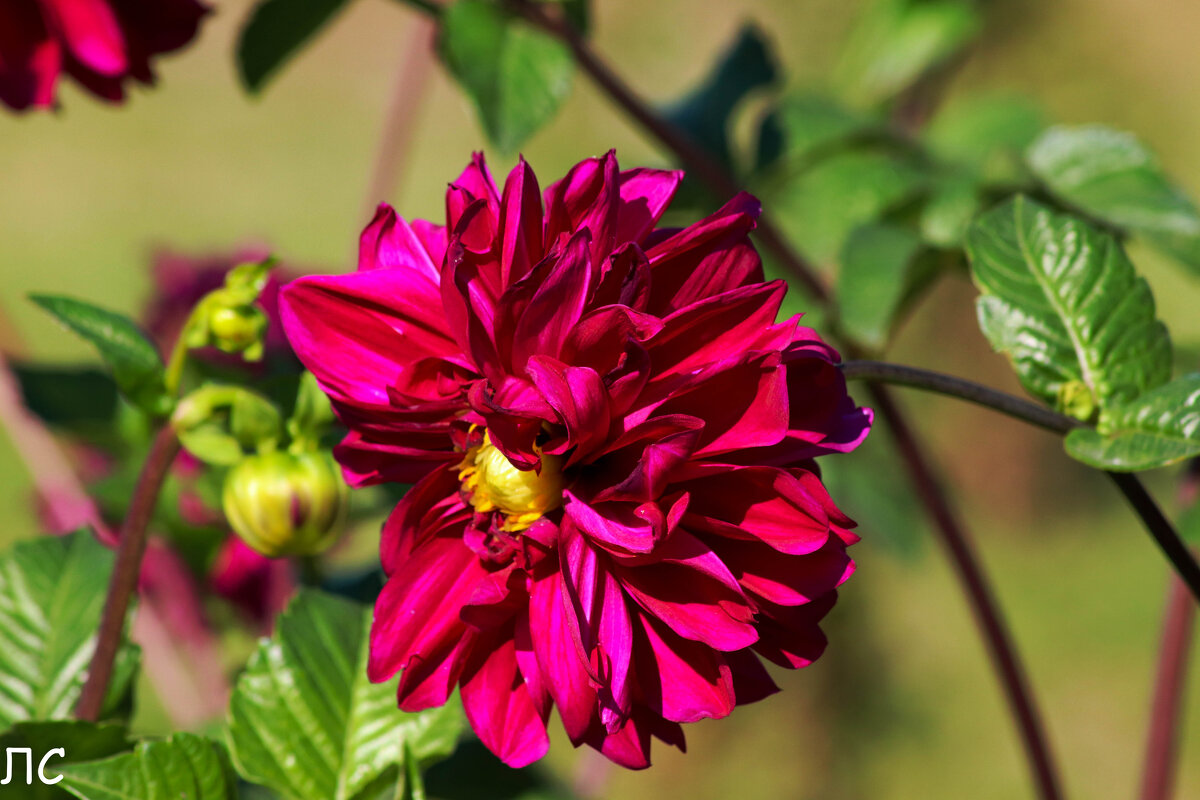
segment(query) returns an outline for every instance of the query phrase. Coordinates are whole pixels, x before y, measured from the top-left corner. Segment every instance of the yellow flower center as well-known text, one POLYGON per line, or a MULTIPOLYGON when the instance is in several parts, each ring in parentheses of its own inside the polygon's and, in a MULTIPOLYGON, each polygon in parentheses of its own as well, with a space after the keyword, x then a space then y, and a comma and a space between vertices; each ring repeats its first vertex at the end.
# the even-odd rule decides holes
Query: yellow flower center
POLYGON ((459 467, 459 478, 472 506, 480 513, 497 511, 506 516, 501 529, 508 532, 518 532, 528 528, 546 513, 562 505, 563 478, 561 471, 561 458, 553 455, 542 454, 540 471, 518 469, 493 445, 486 431, 481 444, 469 448, 459 467))

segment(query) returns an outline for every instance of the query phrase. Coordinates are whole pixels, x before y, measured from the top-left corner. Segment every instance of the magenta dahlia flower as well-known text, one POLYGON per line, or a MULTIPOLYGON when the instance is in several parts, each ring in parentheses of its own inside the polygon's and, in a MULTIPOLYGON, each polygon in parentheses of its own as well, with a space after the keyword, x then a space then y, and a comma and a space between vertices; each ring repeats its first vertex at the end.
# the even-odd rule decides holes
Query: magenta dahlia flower
POLYGON ((351 484, 416 482, 385 523, 380 554, 388 580, 375 606, 368 674, 378 682, 399 674, 399 705, 410 712, 445 703, 457 685, 467 717, 481 740, 510 766, 526 765, 547 751, 546 717, 555 706, 573 743, 587 743, 628 768, 648 766, 651 736, 683 749, 682 723, 723 716, 777 690, 760 659, 791 669, 812 663, 826 646, 819 625, 853 566, 845 547, 857 539, 821 484, 814 457, 853 449, 867 435, 872 415, 849 399, 833 350, 795 318, 776 323, 786 285, 764 281, 759 257, 748 239, 759 209, 756 199, 741 193, 713 215, 681 230, 655 228, 682 178, 679 172, 637 169, 621 172, 613 153, 580 163, 543 193, 523 159, 499 191, 479 155, 446 193, 446 225, 405 221, 384 205, 362 235, 358 272, 301 278, 283 288, 280 306, 286 332, 298 356, 318 378, 350 433, 335 451, 351 484))
POLYGON ((155 79, 150 64, 151 57, 181 48, 193 38, 201 19, 210 9, 198 0, 3 0, 0 4, 0 100, 12 108, 51 107, 55 102, 58 77, 65 72, 84 88, 103 99, 122 101, 128 79, 150 84, 155 79))

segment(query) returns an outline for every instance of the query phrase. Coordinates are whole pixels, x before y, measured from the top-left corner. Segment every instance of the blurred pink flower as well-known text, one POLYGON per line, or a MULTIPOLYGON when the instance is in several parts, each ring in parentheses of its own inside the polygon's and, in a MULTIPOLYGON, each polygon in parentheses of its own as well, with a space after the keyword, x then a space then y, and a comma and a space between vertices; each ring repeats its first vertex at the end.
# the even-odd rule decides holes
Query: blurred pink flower
POLYGON ((267 558, 251 548, 235 535, 230 535, 219 550, 208 579, 213 592, 231 602, 253 626, 263 633, 269 633, 277 616, 284 608, 296 590, 297 584, 289 560, 267 558))
POLYGON ((181 48, 195 36, 200 21, 210 10, 198 0, 6 0, 0 4, 0 101, 17 110, 33 107, 52 107, 56 101, 58 77, 64 72, 93 94, 109 101, 123 101, 127 79, 149 84, 155 80, 149 59, 154 56, 181 48))
POLYGON ((795 317, 776 324, 786 284, 764 281, 760 259, 748 238, 760 208, 755 198, 741 193, 712 215, 682 230, 655 228, 681 180, 681 173, 644 169, 620 172, 612 152, 580 163, 543 193, 522 159, 499 190, 479 155, 446 193, 446 226, 405 221, 384 205, 362 235, 357 273, 302 278, 284 287, 280 300, 284 327, 300 359, 318 378, 350 432, 336 452, 352 485, 416 481, 385 524, 380 555, 388 580, 376 606, 368 673, 378 682, 400 673, 399 705, 413 711, 444 703, 457 684, 468 719, 483 742, 509 765, 525 765, 546 753, 549 709, 556 705, 568 734, 629 768, 648 766, 651 736, 683 748, 682 723, 723 716, 777 690, 759 658, 793 669, 818 658, 826 642, 818 625, 853 566, 845 547, 858 539, 823 487, 813 458, 854 448, 867 434, 872 416, 848 397, 835 352, 795 317))

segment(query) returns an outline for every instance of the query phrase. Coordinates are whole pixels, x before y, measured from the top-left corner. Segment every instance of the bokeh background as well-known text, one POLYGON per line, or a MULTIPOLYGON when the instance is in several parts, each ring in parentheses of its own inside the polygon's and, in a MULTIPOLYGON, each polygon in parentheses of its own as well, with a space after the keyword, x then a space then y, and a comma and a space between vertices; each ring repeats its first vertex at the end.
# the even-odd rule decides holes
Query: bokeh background
MULTIPOLYGON (((191 49, 160 61, 160 85, 119 108, 104 106, 67 85, 61 113, 0 117, 0 348, 22 357, 77 364, 91 354, 24 299, 29 291, 68 293, 135 314, 149 291, 148 257, 158 245, 202 254, 263 242, 288 263, 347 270, 371 203, 387 198, 407 216, 438 216, 444 186, 484 141, 467 100, 435 65, 424 101, 411 107, 413 136, 398 183, 385 197, 367 197, 380 129, 419 17, 398 2, 359 0, 257 100, 240 90, 233 66, 233 44, 249 2, 217 0, 217 13, 191 49)), ((596 774, 611 798, 973 798, 1029 797, 1027 775, 1007 712, 954 578, 922 518, 910 513, 864 535, 854 552, 860 566, 827 624, 832 646, 813 668, 778 676, 782 695, 689 730, 689 755, 658 748, 655 767, 643 773, 610 772, 557 736, 548 764, 563 775, 596 774)), ((1166 565, 1104 478, 1065 458, 1055 438, 955 402, 908 394, 902 398, 931 443, 981 550, 1032 676, 1072 797, 1129 797, 1136 787, 1167 577, 1166 565)), ((1135 131, 1159 152, 1169 171, 1185 187, 1200 193, 1199 5, 1189 0, 1013 0, 992 3, 991 23, 952 88, 950 98, 985 89, 1018 93, 1036 100, 1054 122, 1098 121, 1135 131)), ((696 82, 746 19, 760 22, 795 87, 823 84, 859 4, 845 0, 595 0, 596 46, 650 99, 670 100, 696 82)), ((970 283, 954 275, 944 280, 900 333, 893 359, 955 372, 1018 392, 1007 365, 990 351, 974 322, 970 283)), ((523 149, 544 182, 581 158, 616 147, 623 164, 664 165, 666 159, 581 76, 564 111, 523 149)), ((1199 286, 1150 252, 1133 249, 1188 367, 1200 359, 1199 286)), ((0 542, 36 536, 28 479, 8 440, 0 435, 0 542)), ((1197 668, 1190 681, 1179 797, 1200 797, 1200 675, 1197 668)), ((1169 509, 1174 509, 1173 474, 1151 475, 1151 486, 1169 509)), ((148 701, 136 721, 142 732, 160 732, 165 722, 148 701)), ((488 153, 496 170, 511 159, 488 153)))

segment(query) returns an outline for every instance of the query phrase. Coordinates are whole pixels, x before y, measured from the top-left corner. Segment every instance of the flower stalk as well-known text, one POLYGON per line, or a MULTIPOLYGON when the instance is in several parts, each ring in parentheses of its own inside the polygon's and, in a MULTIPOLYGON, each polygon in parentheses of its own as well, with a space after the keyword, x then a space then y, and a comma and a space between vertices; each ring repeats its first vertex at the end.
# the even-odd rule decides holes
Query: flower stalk
POLYGON ((180 443, 172 427, 165 425, 155 434, 149 453, 138 477, 126 516, 120 528, 117 555, 102 614, 96 646, 81 695, 76 708, 76 718, 87 721, 98 721, 113 672, 114 661, 122 636, 132 595, 136 590, 141 565, 146 548, 148 526, 169 469, 180 449, 180 443))

